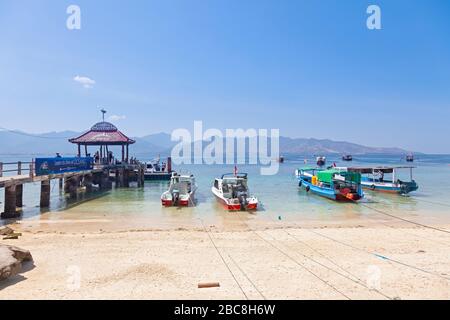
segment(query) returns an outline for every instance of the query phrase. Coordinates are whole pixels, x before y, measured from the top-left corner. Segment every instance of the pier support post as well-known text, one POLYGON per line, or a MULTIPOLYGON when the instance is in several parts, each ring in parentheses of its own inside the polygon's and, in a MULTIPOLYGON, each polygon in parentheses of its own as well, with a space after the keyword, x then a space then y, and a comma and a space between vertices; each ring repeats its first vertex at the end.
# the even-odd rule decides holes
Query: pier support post
POLYGON ((120 187, 125 187, 125 172, 124 168, 121 168, 119 171, 119 177, 120 183, 120 187))
POLYGON ((64 180, 64 194, 66 194, 70 192, 70 177, 66 177, 64 180))
POLYGON ((119 170, 115 170, 115 187, 118 188, 120 187, 120 177, 119 170))
POLYGON ((65 179, 61 178, 59 180, 59 188, 60 194, 63 190, 63 186, 64 180, 65 179))
POLYGON ((79 184, 79 180, 78 176, 74 175, 70 176, 66 176, 64 180, 64 192, 65 194, 69 194, 70 199, 76 199, 77 197, 77 189, 79 184))
POLYGON ((144 182, 145 184, 144 177, 144 170, 143 166, 139 166, 138 170, 137 179, 138 183, 138 187, 140 188, 144 187, 144 182))
POLYGON ((21 208, 23 207, 23 184, 18 184, 20 185, 16 185, 16 207, 21 208))
POLYGON ((43 208, 48 208, 50 205, 50 190, 51 192, 50 184, 50 180, 45 180, 41 181, 41 186, 40 203, 40 207, 43 208))
POLYGON ((130 184, 129 180, 130 178, 130 171, 127 169, 125 169, 124 172, 124 186, 125 188, 129 188, 130 184))
POLYGON ((141 167, 138 167, 138 169, 136 177, 138 188, 141 188, 142 187, 141 174, 141 167))
POLYGON ((73 176, 70 178, 69 189, 70 199, 77 199, 77 192, 79 185, 79 176, 73 176))
POLYGON ((100 189, 103 190, 107 190, 111 188, 112 186, 112 184, 109 179, 109 172, 104 172, 101 174, 100 181, 100 189))
POLYGON ((3 219, 14 218, 19 216, 20 214, 17 213, 16 208, 16 185, 10 185, 12 186, 5 187, 5 198, 4 211, 1 215, 2 220, 3 219))
POLYGON ((86 189, 86 192, 92 192, 93 188, 92 186, 93 182, 93 178, 92 174, 87 174, 89 175, 85 175, 83 179, 83 185, 86 189))

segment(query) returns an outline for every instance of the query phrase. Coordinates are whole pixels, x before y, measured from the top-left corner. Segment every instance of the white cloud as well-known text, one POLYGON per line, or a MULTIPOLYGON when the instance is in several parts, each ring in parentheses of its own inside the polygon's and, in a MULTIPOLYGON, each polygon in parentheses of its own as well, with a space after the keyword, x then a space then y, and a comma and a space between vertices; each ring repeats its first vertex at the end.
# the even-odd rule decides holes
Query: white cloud
POLYGON ((108 121, 109 121, 113 122, 122 120, 126 119, 126 116, 124 115, 112 115, 108 117, 108 121))
POLYGON ((88 78, 90 77, 80 76, 78 75, 73 78, 73 80, 76 82, 80 83, 84 88, 88 89, 93 88, 93 87, 96 82, 95 80, 88 78))

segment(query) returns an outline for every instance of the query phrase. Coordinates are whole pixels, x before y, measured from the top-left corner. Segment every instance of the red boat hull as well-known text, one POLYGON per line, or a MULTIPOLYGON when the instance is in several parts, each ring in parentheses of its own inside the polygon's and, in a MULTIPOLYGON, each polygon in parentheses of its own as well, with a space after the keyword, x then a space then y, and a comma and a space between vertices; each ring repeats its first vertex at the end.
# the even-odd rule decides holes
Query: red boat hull
MULTIPOLYGON (((217 200, 223 205, 226 210, 231 211, 240 211, 241 209, 241 205, 239 204, 230 204, 224 199, 214 194, 217 200)), ((245 209, 248 210, 256 210, 257 208, 257 203, 251 203, 253 204, 248 204, 245 209)))

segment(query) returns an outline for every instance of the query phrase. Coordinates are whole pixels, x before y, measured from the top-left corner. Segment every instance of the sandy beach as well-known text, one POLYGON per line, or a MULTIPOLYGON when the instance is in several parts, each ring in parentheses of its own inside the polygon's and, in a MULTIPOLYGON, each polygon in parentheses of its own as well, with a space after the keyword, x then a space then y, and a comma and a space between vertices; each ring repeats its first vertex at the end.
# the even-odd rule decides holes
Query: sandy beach
MULTIPOLYGON (((450 234, 430 229, 408 225, 380 224, 327 225, 301 227, 284 223, 242 224, 237 228, 210 225, 203 222, 195 227, 151 230, 102 230, 103 221, 91 221, 89 232, 63 226, 69 223, 52 222, 36 226, 22 222, 10 226, 24 234, 17 240, 2 240, 1 244, 11 244, 31 251, 35 265, 26 264, 22 273, 0 283, 0 299, 248 299, 450 299, 450 234), (198 289, 198 283, 219 282, 219 288, 198 289)), ((78 221, 79 225, 87 225, 82 221, 78 221)), ((439 228, 449 228, 440 224, 439 228)))

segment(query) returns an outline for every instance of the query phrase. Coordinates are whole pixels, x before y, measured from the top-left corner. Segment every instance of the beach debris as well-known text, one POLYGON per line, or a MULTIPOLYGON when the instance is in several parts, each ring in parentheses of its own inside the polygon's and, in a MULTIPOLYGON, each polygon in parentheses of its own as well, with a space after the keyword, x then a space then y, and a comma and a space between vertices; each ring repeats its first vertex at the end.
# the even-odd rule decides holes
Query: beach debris
POLYGON ((280 216, 278 216, 278 220, 282 220, 282 217, 280 216))
POLYGON ((29 251, 16 247, 12 246, 0 245, 0 280, 2 280, 15 275, 21 271, 22 267, 22 262, 27 261, 34 261, 29 251))
POLYGON ((7 240, 18 239, 20 235, 21 237, 22 235, 22 233, 18 233, 12 232, 14 233, 11 233, 7 235, 4 238, 3 236, 3 240, 7 240))
POLYGON ((14 230, 6 226, 2 227, 0 229, 0 235, 8 235, 14 233, 14 230))
POLYGON ((0 229, 0 235, 3 236, 3 240, 18 239, 19 236, 22 236, 22 233, 17 233, 12 229, 6 226, 1 228, 0 229))
POLYGON ((200 283, 198 284, 198 288, 209 288, 220 287, 220 283, 218 282, 210 282, 206 283, 200 283))

